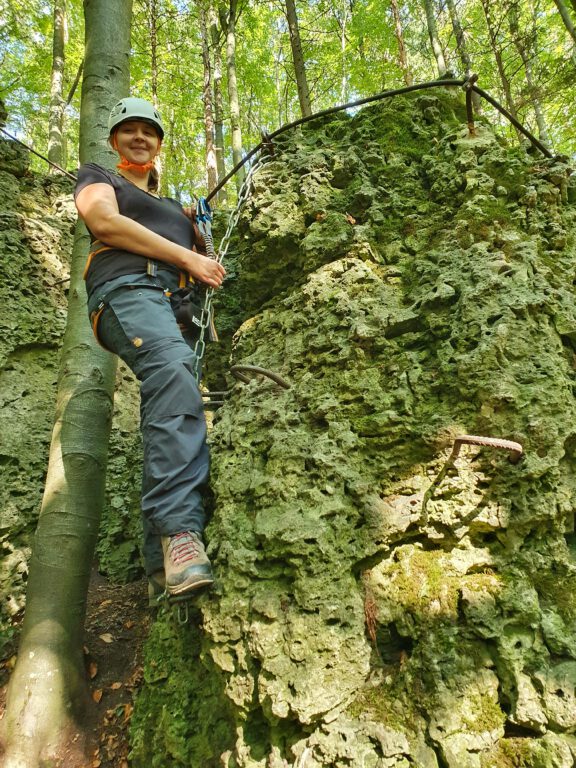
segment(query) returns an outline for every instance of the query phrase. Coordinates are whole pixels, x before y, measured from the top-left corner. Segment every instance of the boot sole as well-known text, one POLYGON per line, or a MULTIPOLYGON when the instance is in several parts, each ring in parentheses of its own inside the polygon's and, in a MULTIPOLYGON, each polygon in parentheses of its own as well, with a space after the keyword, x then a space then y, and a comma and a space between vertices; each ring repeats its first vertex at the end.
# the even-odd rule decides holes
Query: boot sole
POLYGON ((185 595, 191 592, 210 586, 214 583, 214 579, 205 577, 173 587, 169 586, 167 589, 169 598, 185 595))

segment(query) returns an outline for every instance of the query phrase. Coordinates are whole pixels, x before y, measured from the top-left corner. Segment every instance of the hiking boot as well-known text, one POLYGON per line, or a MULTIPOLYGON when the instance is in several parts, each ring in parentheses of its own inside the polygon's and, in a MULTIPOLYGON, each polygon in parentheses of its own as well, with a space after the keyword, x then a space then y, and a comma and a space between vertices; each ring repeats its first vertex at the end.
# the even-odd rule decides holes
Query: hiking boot
POLYGON ((167 592, 171 596, 178 595, 211 585, 214 581, 209 559, 206 554, 200 535, 193 531, 187 531, 170 536, 162 537, 167 592))
POLYGON ((166 591, 165 576, 164 570, 158 570, 148 576, 148 604, 150 608, 158 608, 160 602, 166 591))

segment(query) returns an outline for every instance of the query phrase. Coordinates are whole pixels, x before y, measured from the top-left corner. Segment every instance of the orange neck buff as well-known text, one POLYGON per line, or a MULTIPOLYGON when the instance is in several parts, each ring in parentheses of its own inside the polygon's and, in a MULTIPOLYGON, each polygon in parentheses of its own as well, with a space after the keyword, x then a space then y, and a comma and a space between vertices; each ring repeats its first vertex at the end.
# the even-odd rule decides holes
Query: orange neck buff
MULTIPOLYGON (((115 131, 111 138, 111 144, 114 149, 120 153, 120 161, 116 166, 117 169, 121 171, 129 171, 135 174, 143 177, 151 171, 155 167, 154 160, 151 160, 145 163, 141 164, 132 163, 119 152, 117 140, 116 133, 115 131)), ((161 141, 159 138, 158 151, 160 151, 161 141)))

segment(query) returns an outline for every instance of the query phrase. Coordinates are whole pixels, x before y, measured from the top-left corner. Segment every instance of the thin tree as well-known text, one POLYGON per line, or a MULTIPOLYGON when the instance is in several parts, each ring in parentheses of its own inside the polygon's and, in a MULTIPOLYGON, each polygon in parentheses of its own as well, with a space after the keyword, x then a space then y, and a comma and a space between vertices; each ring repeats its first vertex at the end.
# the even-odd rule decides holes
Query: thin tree
MULTIPOLYGON (((238 0, 229 0, 228 7, 220 6, 220 20, 222 28, 226 36, 226 55, 228 90, 228 95, 230 114, 233 164, 237 165, 242 159, 242 139, 240 113, 240 107, 238 91, 236 67, 236 26, 238 11, 238 0)), ((239 191, 245 176, 244 166, 235 175, 236 186, 239 191)))
POLYGON ((296 9, 294 0, 285 0, 286 17, 288 24, 294 69, 301 114, 304 118, 312 114, 309 88, 307 80, 306 71, 296 9))
POLYGON ((151 91, 152 101, 155 107, 158 107, 158 17, 157 0, 147 0, 147 10, 146 15, 150 45, 150 55, 151 91))
POLYGON ((426 15, 427 27, 430 41, 434 56, 436 60, 439 75, 442 76, 446 73, 447 68, 443 52, 438 33, 436 18, 436 10, 434 4, 434 0, 424 0, 424 6, 426 15))
MULTIPOLYGON (((472 64, 471 57, 469 53, 466 38, 454 0, 446 0, 447 5, 456 42, 457 51, 463 67, 463 71, 468 78, 472 71, 472 64)), ((480 96, 476 92, 472 92, 472 100, 476 110, 480 112, 482 104, 480 96)))
POLYGON ((78 68, 77 73, 73 82, 70 88, 66 101, 66 107, 68 107, 71 103, 79 83, 83 72, 84 60, 82 60, 78 68))
POLYGON ((394 33, 397 41, 398 49, 398 60, 399 64, 405 84, 409 86, 413 84, 413 79, 408 64, 406 49, 400 13, 397 0, 390 0, 391 9, 394 21, 394 33))
MULTIPOLYGON (((569 10, 564 0, 554 0, 566 29, 570 35, 576 47, 576 29, 569 11, 569 10)), ((576 63, 576 48, 573 46, 571 58, 574 63, 576 63)), ((576 0, 574 0, 573 4, 576 11, 576 0)))
POLYGON ((214 133, 214 119, 212 99, 212 73, 209 40, 208 17, 205 2, 200 2, 199 7, 199 21, 201 40, 203 71, 203 80, 202 99, 204 107, 205 159, 208 191, 211 192, 216 186, 218 182, 214 133))
POLYGON ((523 63, 527 88, 538 128, 540 140, 546 145, 550 145, 550 138, 533 71, 532 60, 536 58, 535 50, 536 24, 533 18, 532 30, 526 30, 523 24, 523 33, 520 32, 519 12, 518 3, 513 1, 509 4, 508 17, 510 32, 515 46, 523 63))
POLYGON ((64 71, 65 67, 66 19, 66 0, 54 0, 53 25, 53 47, 49 117, 48 159, 52 162, 62 166, 65 160, 64 119, 65 102, 63 96, 64 71))
MULTIPOLYGON (((222 78, 222 50, 221 31, 218 25, 218 19, 213 0, 210 0, 208 10, 213 71, 214 113, 214 130, 216 161, 218 177, 220 183, 226 174, 224 148, 223 109, 222 78)), ((219 202, 223 204, 226 200, 226 191, 224 187, 218 195, 219 202)))
MULTIPOLYGON (((86 298, 81 276, 88 246, 86 228, 78 223, 72 257, 68 315, 61 362, 55 418, 45 490, 34 542, 28 583, 26 611, 17 663, 11 678, 3 727, 4 755, 3 768, 36 768, 49 765, 60 749, 80 748, 80 721, 88 690, 84 673, 82 639, 88 585, 102 506, 116 359, 102 350, 94 342, 86 315, 86 298)), ((80 161, 96 161, 111 168, 113 157, 106 144, 108 112, 114 103, 128 93, 131 9, 131 0, 84 0, 86 57, 81 104, 80 135, 80 161)))
POLYGON ((464 73, 469 76, 471 72, 471 58, 468 51, 465 35, 459 17, 454 0, 445 0, 448 8, 452 26, 456 41, 456 45, 459 57, 461 61, 464 73))
POLYGON ((516 105, 512 93, 511 84, 506 72, 502 51, 498 38, 498 28, 493 18, 493 9, 490 0, 481 0, 481 3, 486 21, 490 43, 496 63, 506 103, 507 109, 514 118, 518 118, 516 105))

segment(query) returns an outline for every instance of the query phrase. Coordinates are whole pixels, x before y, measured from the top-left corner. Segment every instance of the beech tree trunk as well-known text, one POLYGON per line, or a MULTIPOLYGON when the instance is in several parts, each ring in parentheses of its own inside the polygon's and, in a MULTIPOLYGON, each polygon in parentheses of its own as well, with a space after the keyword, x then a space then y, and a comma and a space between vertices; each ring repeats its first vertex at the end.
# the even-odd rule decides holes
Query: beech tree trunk
MULTIPOLYGON (((62 166, 65 160, 64 116, 65 102, 63 96, 63 86, 65 62, 66 24, 66 0, 55 0, 53 18, 53 51, 51 81, 51 94, 49 114, 49 128, 48 159, 52 162, 62 166)), ((58 172, 51 167, 50 172, 58 172)))
MULTIPOLYGON (((9 687, 2 734, 5 750, 2 768, 38 768, 49 765, 62 748, 81 750, 81 715, 87 699, 82 647, 82 635, 91 566, 103 502, 108 441, 111 419, 116 358, 99 348, 93 338, 86 314, 86 301, 82 275, 88 244, 86 228, 78 223, 72 257, 68 318, 64 339, 54 425, 45 490, 33 548, 27 594, 27 604, 18 659, 9 687)), ((80 118, 80 162, 94 161, 112 168, 115 158, 106 143, 108 113, 113 104, 128 93, 131 8, 131 0, 85 0, 86 55, 80 118)))
POLYGON ((446 73, 447 69, 441 44, 439 39, 436 20, 434 3, 433 0, 424 0, 428 32, 431 45, 437 65, 439 75, 442 76, 446 73))
POLYGON ((301 113, 304 118, 312 114, 309 90, 302 47, 295 4, 295 0, 285 0, 286 14, 288 25, 296 81, 301 113))

